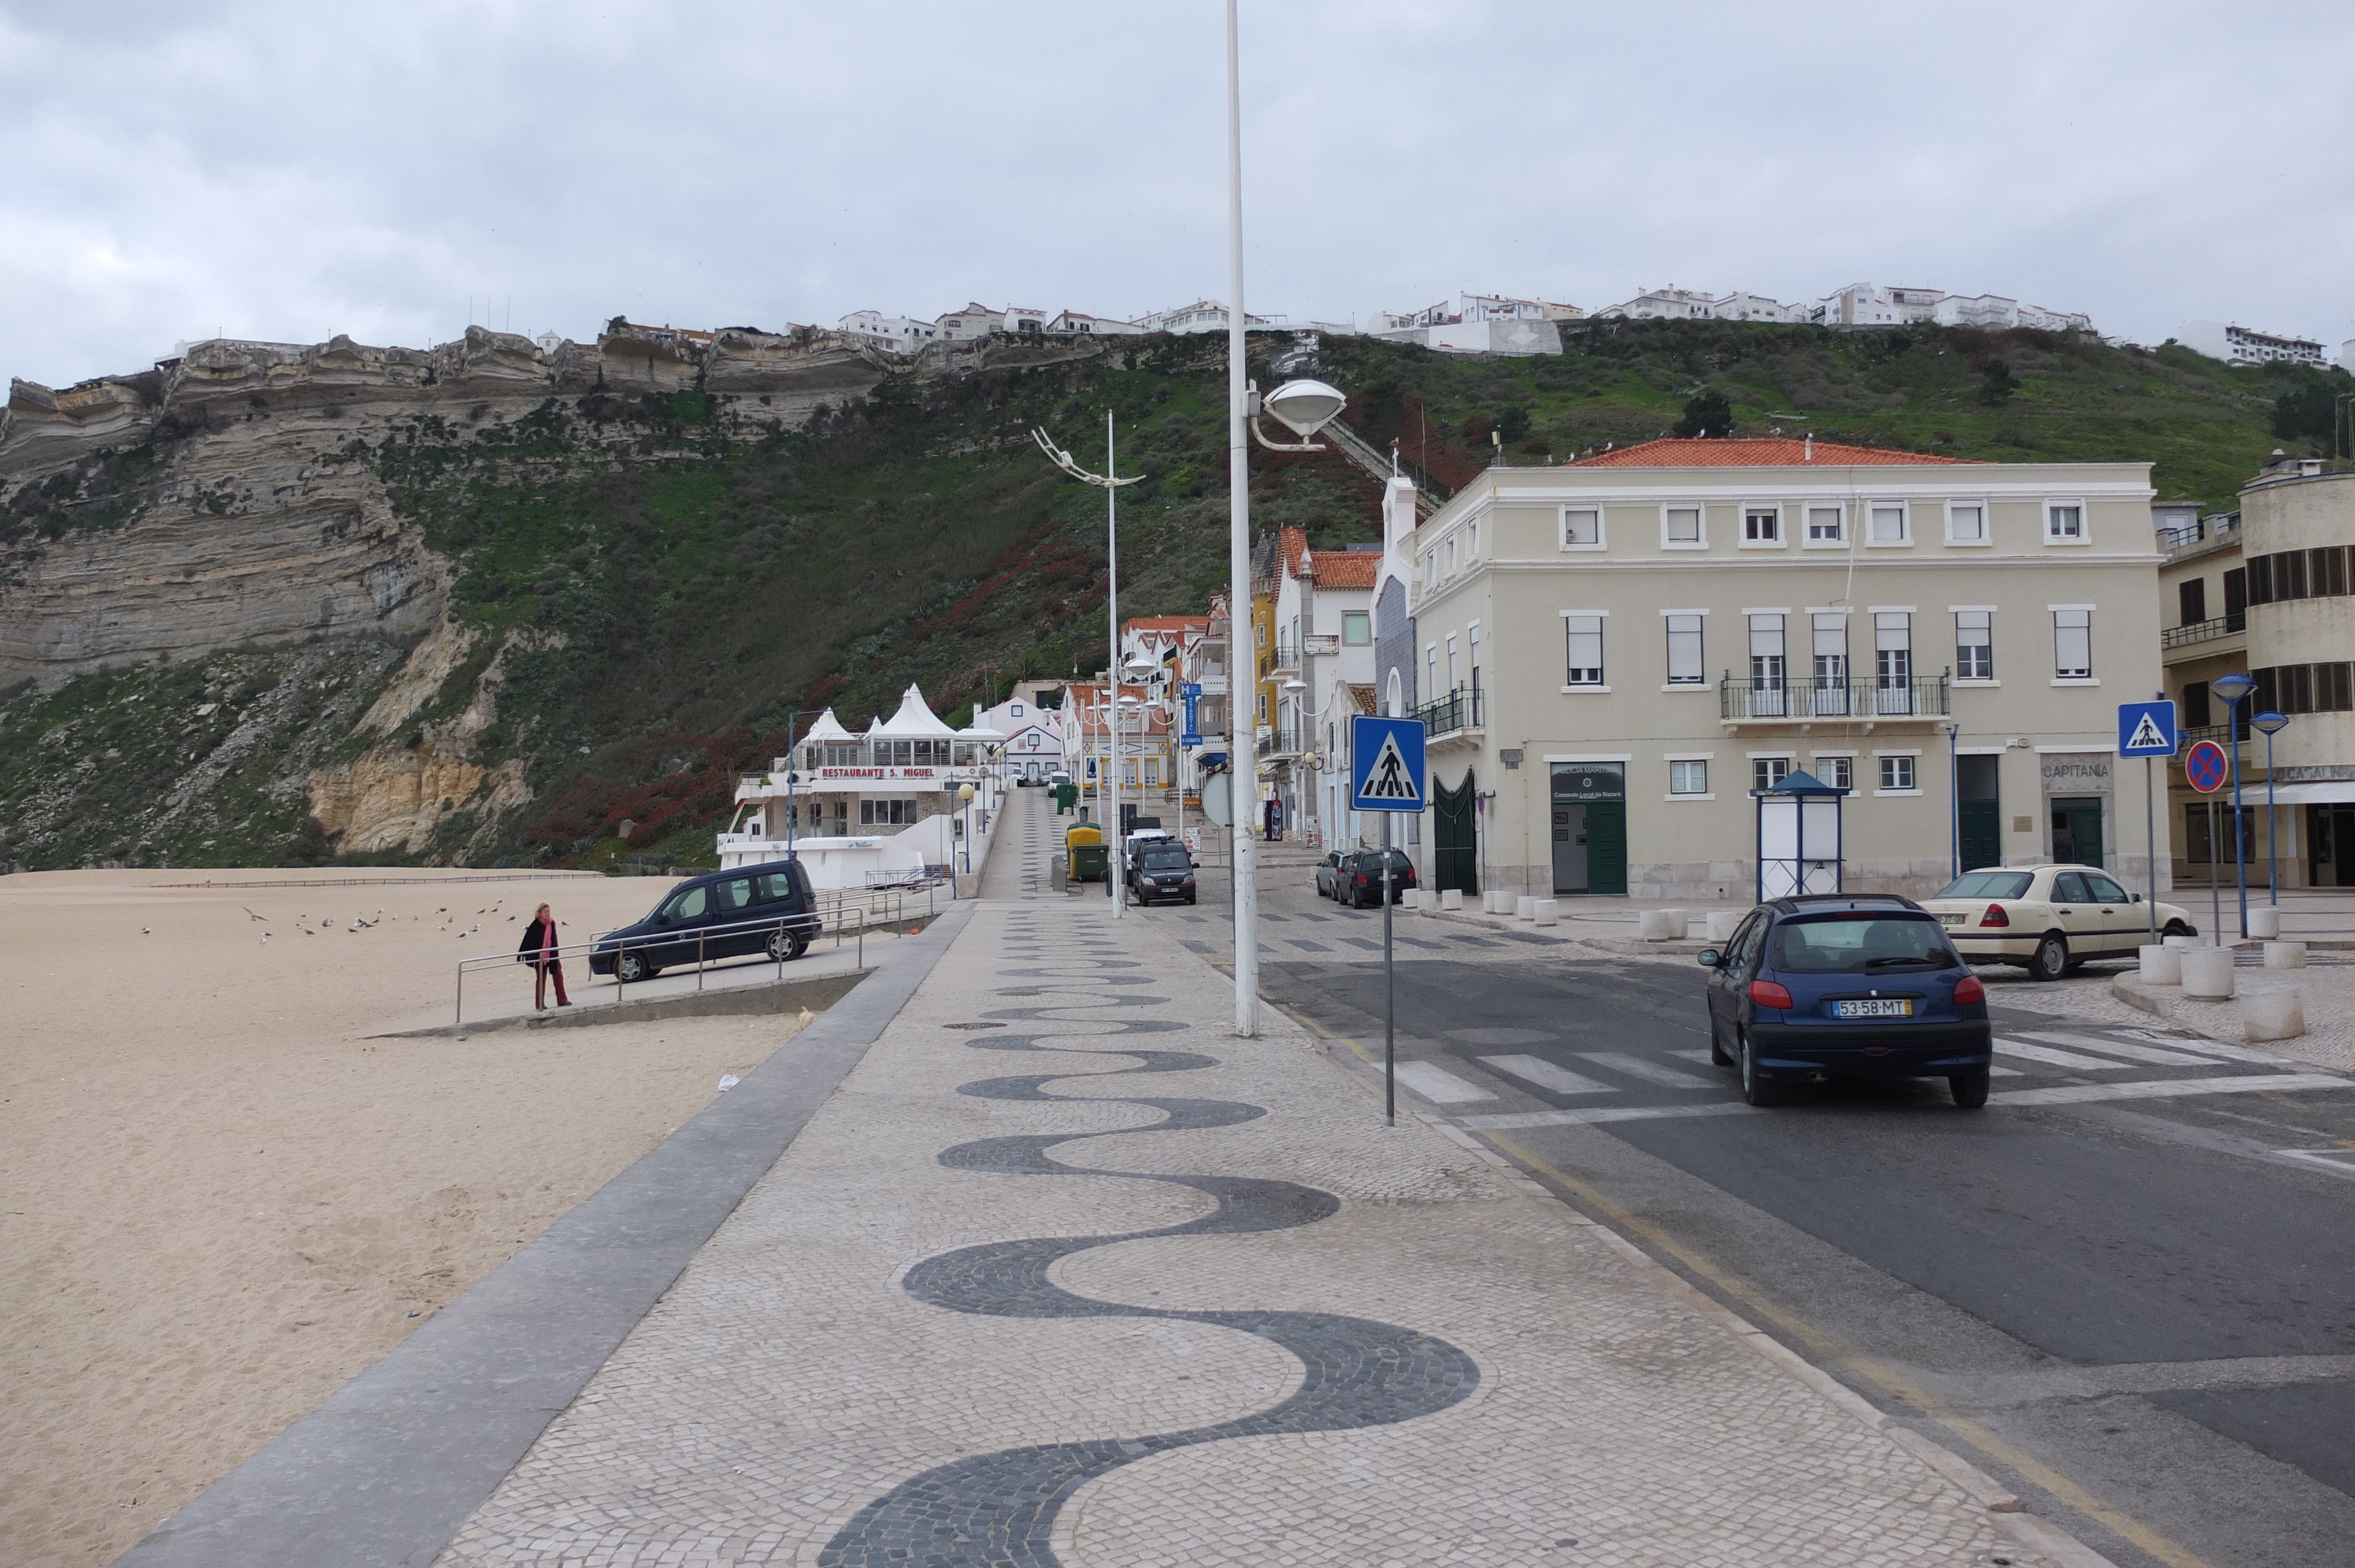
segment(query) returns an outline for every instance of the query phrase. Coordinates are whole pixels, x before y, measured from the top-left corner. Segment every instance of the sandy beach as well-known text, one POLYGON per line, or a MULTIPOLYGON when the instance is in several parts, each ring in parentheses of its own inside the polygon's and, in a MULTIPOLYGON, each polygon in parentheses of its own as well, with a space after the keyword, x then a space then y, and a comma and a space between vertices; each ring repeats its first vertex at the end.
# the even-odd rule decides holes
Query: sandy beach
MULTIPOLYGON (((536 904, 550 901, 570 941, 645 913, 667 882, 581 877, 470 883, 405 871, 395 885, 325 885, 361 873, 215 872, 207 889, 204 871, 70 872, 0 876, 0 1309, 8 1327, 0 1354, 0 1529, 12 1564, 103 1564, 710 1101, 719 1075, 756 1065, 795 1031, 791 1018, 720 1018, 393 1041, 368 1036, 448 1022, 453 966, 459 957, 512 952, 536 904)), ((519 966, 469 982, 469 1001, 529 1003, 530 972, 519 966)), ((577 997, 591 977, 568 964, 577 997)))

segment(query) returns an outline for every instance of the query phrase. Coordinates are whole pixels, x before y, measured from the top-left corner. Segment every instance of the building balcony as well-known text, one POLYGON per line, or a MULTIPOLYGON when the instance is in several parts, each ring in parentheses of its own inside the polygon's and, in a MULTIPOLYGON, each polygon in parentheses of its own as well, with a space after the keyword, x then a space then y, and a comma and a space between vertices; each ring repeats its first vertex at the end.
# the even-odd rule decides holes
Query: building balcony
POLYGON ((1304 750, 1302 732, 1298 726, 1287 726, 1272 728, 1263 727, 1258 750, 1263 760, 1290 759, 1299 757, 1304 750))
POLYGON ((2161 550, 2173 557, 2213 543, 2229 542, 2236 538, 2241 528, 2241 518, 2238 513, 2222 514, 2178 528, 2158 530, 2157 539, 2161 550))
POLYGON ((1484 736, 1485 693, 1477 687, 1458 689, 1417 708, 1411 716, 1425 726, 1426 746, 1462 743, 1476 744, 1484 736))
POLYGON ((1268 673, 1272 676, 1297 674, 1301 667, 1301 649, 1299 643, 1286 641, 1278 642, 1273 650, 1268 673))
MULTIPOLYGON (((792 775, 791 792, 803 794, 826 793, 901 795, 954 789, 968 782, 979 786, 996 775, 996 765, 926 766, 844 766, 799 770, 792 775)), ((785 796, 789 791, 787 772, 773 771, 767 774, 741 776, 734 798, 739 801, 785 796)))
POLYGON ((1945 675, 1936 678, 1890 682, 1794 680, 1785 682, 1721 680, 1721 719, 1725 724, 1812 724, 1828 720, 1846 723, 1861 721, 1868 725, 1942 719, 1950 714, 1949 683, 1945 675))
POLYGON ((2167 630, 2162 632, 2162 652, 2172 652, 2177 650, 2199 647, 2200 657, 2230 652, 2229 648, 2203 646, 2227 638, 2243 635, 2246 630, 2246 614, 2245 610, 2167 630))

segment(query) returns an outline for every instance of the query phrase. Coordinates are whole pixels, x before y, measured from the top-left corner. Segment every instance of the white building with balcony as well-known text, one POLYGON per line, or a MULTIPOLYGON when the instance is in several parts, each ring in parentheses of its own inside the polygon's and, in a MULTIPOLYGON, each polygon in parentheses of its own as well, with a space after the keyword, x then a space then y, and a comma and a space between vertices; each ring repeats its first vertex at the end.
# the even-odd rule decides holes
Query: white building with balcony
POLYGON ((2200 353, 2237 366, 2283 363, 2324 366, 2326 360, 2322 343, 2291 334, 2261 332, 2233 323, 2193 320, 2183 324, 2177 340, 2200 353))
MULTIPOLYGON (((956 732, 931 712, 917 686, 911 685, 890 720, 876 719, 863 736, 845 729, 830 708, 769 772, 740 779, 734 818, 717 842, 722 870, 798 856, 817 888, 857 888, 900 883, 965 870, 967 823, 976 840, 986 834, 996 807, 998 765, 1004 736, 980 726, 956 732)), ((981 854, 976 843, 971 858, 976 867, 981 854)))

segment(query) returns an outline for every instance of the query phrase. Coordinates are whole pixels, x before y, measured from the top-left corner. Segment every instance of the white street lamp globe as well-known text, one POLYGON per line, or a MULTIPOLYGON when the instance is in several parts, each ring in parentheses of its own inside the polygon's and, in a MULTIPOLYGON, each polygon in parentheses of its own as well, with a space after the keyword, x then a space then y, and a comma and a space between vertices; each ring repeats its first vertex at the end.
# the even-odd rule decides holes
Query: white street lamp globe
POLYGON ((1305 440, 1335 418, 1346 405, 1346 396, 1329 385, 1310 378, 1285 383, 1263 397, 1263 409, 1305 440))

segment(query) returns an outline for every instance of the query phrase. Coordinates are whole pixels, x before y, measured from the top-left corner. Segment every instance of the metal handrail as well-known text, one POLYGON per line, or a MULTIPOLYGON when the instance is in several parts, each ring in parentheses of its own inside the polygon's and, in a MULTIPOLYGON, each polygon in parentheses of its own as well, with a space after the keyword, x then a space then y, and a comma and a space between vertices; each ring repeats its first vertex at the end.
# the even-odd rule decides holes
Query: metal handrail
POLYGON ((1948 679, 1945 676, 1882 682, 1877 678, 1819 681, 1805 677, 1782 681, 1736 681, 1728 676, 1721 681, 1721 718, 1726 720, 1766 719, 1808 721, 1826 717, 1868 719, 1916 716, 1943 716, 1949 713, 1948 679))
MULTIPOLYGON (((932 891, 940 885, 935 878, 919 885, 866 890, 819 889, 805 914, 818 920, 811 945, 831 931, 837 951, 847 936, 858 940, 856 967, 863 969, 863 938, 865 930, 911 917, 908 908, 914 892, 924 892, 927 915, 937 911, 932 891), (856 925, 847 919, 854 894, 860 899, 856 925)), ((697 991, 702 991, 705 968, 722 960, 706 959, 703 943, 709 936, 751 929, 776 929, 798 918, 793 912, 695 928, 697 991)), ((478 955, 459 959, 456 969, 453 1024, 463 1025, 464 981, 468 972, 526 960, 519 950, 497 955, 478 955)), ((540 950, 560 960, 568 954, 594 953, 599 944, 623 927, 613 927, 579 941, 540 950)), ((679 938, 652 938, 614 949, 617 954, 635 947, 666 946, 683 937, 679 938)), ((619 1006, 625 998, 626 986, 616 962, 613 1006, 619 1006)), ((777 959, 778 980, 783 980, 783 959, 777 959)))
POLYGON ((2236 611, 2219 617, 2167 630, 2162 632, 2162 647, 2172 648, 2242 632, 2246 630, 2246 611, 2236 611))
POLYGON ((1414 710, 1412 716, 1425 726, 1427 734, 1434 736, 1461 730, 1480 728, 1482 725, 1482 688, 1465 687, 1457 689, 1414 710))

